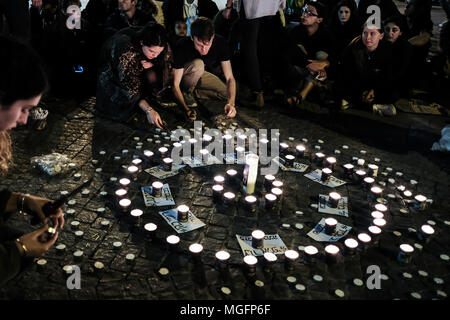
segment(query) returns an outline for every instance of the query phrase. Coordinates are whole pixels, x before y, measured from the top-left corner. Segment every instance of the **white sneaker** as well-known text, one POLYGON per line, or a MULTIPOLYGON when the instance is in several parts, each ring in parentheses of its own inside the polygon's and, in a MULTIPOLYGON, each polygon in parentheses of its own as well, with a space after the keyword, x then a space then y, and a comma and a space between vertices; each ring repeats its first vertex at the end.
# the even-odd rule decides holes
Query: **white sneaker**
POLYGON ((395 116, 396 114, 396 109, 394 105, 392 104, 374 104, 373 107, 373 112, 381 116, 395 116))

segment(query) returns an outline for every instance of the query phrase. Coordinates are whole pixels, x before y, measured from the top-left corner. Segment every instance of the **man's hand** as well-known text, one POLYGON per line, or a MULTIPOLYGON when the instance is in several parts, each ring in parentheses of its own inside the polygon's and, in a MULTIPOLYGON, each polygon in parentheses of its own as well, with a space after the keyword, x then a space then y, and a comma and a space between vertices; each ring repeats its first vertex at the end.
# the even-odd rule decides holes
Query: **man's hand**
POLYGON ((164 129, 163 121, 162 120, 159 114, 159 113, 152 109, 147 111, 146 112, 147 118, 149 122, 150 123, 156 126, 161 129, 164 129))
POLYGON ((149 62, 145 60, 141 60, 141 65, 142 65, 144 69, 148 69, 153 67, 153 63, 149 62))
POLYGON ((329 62, 327 61, 307 60, 310 62, 306 67, 311 73, 316 73, 320 71, 324 71, 326 67, 330 66, 329 65, 329 62))
MULTIPOLYGON (((44 198, 39 197, 30 195, 26 195, 24 203, 25 207, 27 208, 40 219, 44 223, 48 223, 47 218, 42 210, 44 205, 51 200, 44 198)), ((60 207, 55 213, 50 215, 49 217, 53 223, 54 229, 62 229, 64 225, 64 215, 60 207)))
POLYGON ((227 116, 227 117, 231 118, 235 117, 236 113, 237 113, 236 108, 232 105, 228 103, 225 106, 224 110, 227 116))
POLYGON ((43 243, 39 241, 39 237, 43 236, 48 229, 48 225, 44 225, 43 227, 33 232, 24 235, 19 238, 28 251, 24 253, 24 249, 18 244, 19 251, 24 255, 31 257, 43 257, 45 254, 56 241, 58 237, 58 232, 56 232, 54 236, 47 242, 43 243))

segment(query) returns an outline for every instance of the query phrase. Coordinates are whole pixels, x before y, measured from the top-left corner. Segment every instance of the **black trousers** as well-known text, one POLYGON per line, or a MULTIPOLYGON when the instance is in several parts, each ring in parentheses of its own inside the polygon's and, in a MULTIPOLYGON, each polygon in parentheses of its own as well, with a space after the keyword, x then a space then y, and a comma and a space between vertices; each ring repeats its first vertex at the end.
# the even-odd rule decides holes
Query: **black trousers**
POLYGON ((18 39, 27 43, 30 39, 30 23, 29 4, 29 0, 0 0, 0 33, 4 33, 5 26, 2 24, 4 15, 8 26, 9 34, 18 39))

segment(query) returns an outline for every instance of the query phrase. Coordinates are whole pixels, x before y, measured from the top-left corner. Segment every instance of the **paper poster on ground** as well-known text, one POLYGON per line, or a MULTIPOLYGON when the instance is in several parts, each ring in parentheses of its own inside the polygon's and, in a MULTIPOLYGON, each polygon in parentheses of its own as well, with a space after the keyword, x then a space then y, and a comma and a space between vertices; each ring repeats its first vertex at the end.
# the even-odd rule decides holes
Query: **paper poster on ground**
POLYGON ((335 242, 337 241, 348 234, 352 228, 352 227, 339 223, 337 223, 336 229, 334 233, 331 235, 327 235, 325 232, 325 218, 322 218, 316 226, 307 235, 313 239, 320 242, 335 242))
POLYGON ((144 201, 146 206, 166 206, 175 205, 175 202, 173 197, 171 194, 170 188, 168 184, 164 184, 162 190, 162 195, 159 197, 154 197, 152 194, 152 187, 150 186, 145 186, 141 187, 142 195, 143 193, 144 201))
POLYGON ((324 213, 348 217, 348 197, 343 197, 339 200, 337 208, 334 208, 330 207, 328 203, 329 197, 328 195, 324 195, 320 194, 319 197, 318 211, 321 213, 324 213))
POLYGON ((321 170, 317 169, 313 171, 304 175, 306 177, 312 180, 328 187, 334 188, 342 185, 346 183, 346 182, 337 178, 333 176, 329 176, 331 177, 325 182, 321 182, 321 170))
POLYGON ((286 161, 278 156, 273 159, 273 161, 277 164, 278 164, 280 168, 284 171, 299 172, 301 173, 306 171, 309 166, 309 165, 297 162, 294 161, 292 167, 287 167, 286 165, 286 161))
POLYGON ((169 209, 171 210, 161 211, 159 213, 166 221, 169 225, 179 233, 185 233, 205 226, 205 224, 200 220, 189 210, 188 217, 188 222, 179 222, 177 219, 177 209, 169 209))
POLYGON ((266 252, 270 252, 274 254, 284 254, 285 251, 288 250, 284 243, 278 234, 272 235, 265 235, 264 241, 264 245, 262 249, 257 249, 252 247, 252 236, 235 235, 240 246, 244 256, 249 255, 258 256, 262 256, 266 252))

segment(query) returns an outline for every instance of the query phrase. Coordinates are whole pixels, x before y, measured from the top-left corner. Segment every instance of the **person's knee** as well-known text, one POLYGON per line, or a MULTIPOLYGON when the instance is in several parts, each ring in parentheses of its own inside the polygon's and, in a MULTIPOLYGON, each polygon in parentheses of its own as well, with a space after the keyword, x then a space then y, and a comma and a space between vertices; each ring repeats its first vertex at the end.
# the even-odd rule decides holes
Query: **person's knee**
POLYGON ((204 62, 200 59, 195 59, 189 63, 189 67, 187 68, 189 71, 189 73, 201 76, 204 72, 205 71, 205 67, 204 62))

